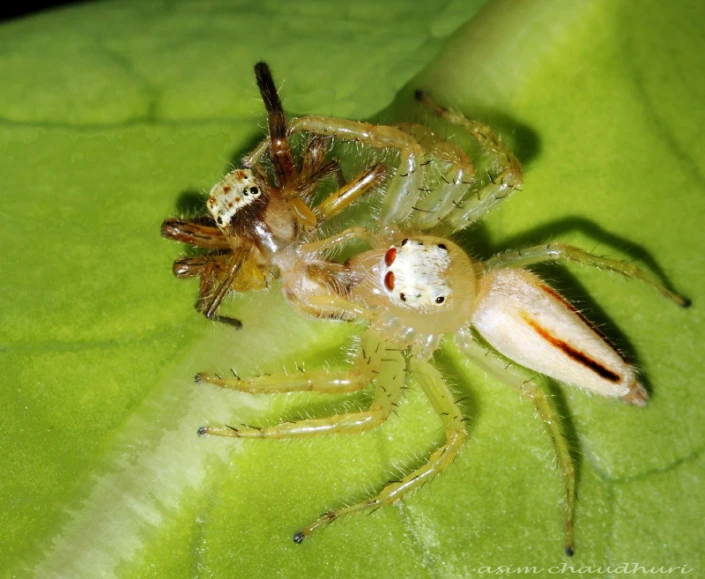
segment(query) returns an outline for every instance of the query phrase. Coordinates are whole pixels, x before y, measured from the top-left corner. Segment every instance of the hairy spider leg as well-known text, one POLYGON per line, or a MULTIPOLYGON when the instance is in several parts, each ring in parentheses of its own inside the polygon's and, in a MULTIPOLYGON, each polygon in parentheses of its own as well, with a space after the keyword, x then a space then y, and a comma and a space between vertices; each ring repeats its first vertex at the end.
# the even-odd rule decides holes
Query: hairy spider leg
POLYGON ((379 163, 365 170, 349 182, 343 185, 319 204, 315 208, 320 217, 321 221, 325 221, 338 214, 363 195, 382 182, 386 176, 386 168, 383 164, 379 163))
POLYGON ((322 181, 332 174, 335 178, 339 189, 345 186, 345 181, 338 161, 334 158, 325 163, 325 158, 331 146, 327 139, 313 134, 305 144, 301 154, 301 162, 295 179, 288 183, 287 187, 280 189, 281 196, 288 202, 300 224, 308 231, 314 230, 318 224, 317 216, 310 206, 311 201, 322 181))
MULTIPOLYGON (((326 374, 321 371, 322 382, 310 382, 305 376, 295 377, 285 375, 248 381, 258 393, 273 393, 311 391, 320 391, 325 393, 352 392, 372 383, 374 390, 374 399, 367 410, 331 415, 327 417, 285 422, 264 428, 202 427, 197 432, 202 436, 209 435, 236 438, 275 438, 279 439, 312 437, 328 434, 357 434, 366 432, 385 422, 400 399, 404 384, 405 366, 402 352, 389 348, 375 332, 369 331, 364 334, 355 367, 344 372, 326 374)), ((200 373, 196 380, 221 386, 225 382, 228 388, 237 389, 238 381, 224 381, 200 373)))
POLYGON ((254 66, 256 81, 267 111, 270 140, 270 154, 277 178, 279 188, 284 189, 297 178, 297 172, 288 138, 286 119, 281 102, 268 65, 263 62, 259 62, 254 66))
POLYGON ((396 126, 415 137, 426 152, 424 164, 428 166, 423 185, 423 196, 414 206, 408 222, 409 227, 420 230, 425 230, 437 226, 460 202, 476 179, 476 170, 472 161, 460 147, 438 136, 429 128, 423 125, 412 123, 403 123, 396 126), (437 173, 434 183, 432 167, 437 173))
POLYGON ((374 247, 377 243, 377 237, 374 233, 363 227, 357 226, 346 229, 326 238, 311 242, 306 243, 301 245, 300 250, 307 253, 314 253, 321 252, 337 248, 344 244, 354 240, 361 240, 374 247))
POLYGON ((266 63, 258 62, 255 66, 255 77, 267 112, 269 135, 269 153, 273 164, 278 188, 293 210, 298 221, 308 230, 315 228, 318 222, 315 215, 305 201, 312 194, 323 179, 330 174, 337 173, 340 182, 340 169, 337 161, 323 162, 328 150, 328 144, 322 139, 309 139, 302 155, 301 167, 297 169, 292 153, 285 115, 270 69, 266 63))
MULTIPOLYGON (((383 125, 379 125, 324 116, 305 116, 291 120, 289 133, 306 132, 332 137, 342 141, 357 142, 379 149, 394 149, 399 151, 400 158, 398 168, 391 180, 385 194, 380 214, 381 223, 400 223, 408 217, 420 197, 425 169, 421 161, 425 151, 412 135, 396 127, 383 125)), ((266 151, 270 143, 266 139, 244 159, 243 166, 251 167, 266 151)))
POLYGON ((432 453, 427 463, 405 476, 401 480, 388 483, 376 496, 353 505, 330 511, 324 514, 311 524, 298 531, 293 538, 294 542, 300 543, 317 530, 347 515, 376 509, 386 505, 390 505, 427 483, 443 471, 451 464, 468 437, 461 411, 456 403, 452 394, 439 372, 427 362, 417 359, 411 359, 409 363, 411 372, 417 375, 425 393, 442 421, 446 437, 445 443, 432 453))
POLYGON ((203 276, 208 279, 222 278, 223 272, 227 270, 227 262, 231 253, 210 253, 212 254, 194 256, 182 258, 175 260, 172 269, 174 276, 179 279, 183 279, 203 276))
MULTIPOLYGON (((220 252, 181 258, 175 261, 173 265, 173 274, 179 279, 201 277, 201 295, 211 294, 218 282, 224 278, 229 269, 229 263, 232 256, 232 252, 220 252)), ((267 288, 268 282, 279 274, 278 269, 273 266, 264 266, 257 263, 251 254, 241 267, 231 285, 231 290, 237 292, 245 292, 267 288)))
POLYGON ((400 156, 398 169, 389 184, 381 208, 380 217, 381 223, 400 222, 409 216, 421 193, 425 167, 420 163, 425 151, 411 135, 395 127, 321 116, 307 116, 294 119, 291 123, 290 132, 304 131, 334 137, 341 140, 358 142, 379 149, 397 149, 400 156))
POLYGON ((254 394, 267 394, 301 392, 313 392, 331 394, 351 393, 364 389, 368 383, 368 378, 360 373, 356 367, 345 373, 332 373, 327 370, 308 372, 301 369, 298 374, 264 375, 248 379, 230 378, 204 373, 196 374, 195 383, 207 383, 225 389, 254 394))
POLYGON ((226 274, 215 289, 215 291, 210 291, 214 282, 207 276, 201 276, 201 286, 198 299, 196 303, 196 309, 209 319, 227 324, 239 329, 243 326, 241 321, 231 317, 218 315, 216 312, 226 294, 231 288, 241 270, 242 266, 249 260, 252 254, 252 248, 249 244, 246 246, 236 248, 227 258, 226 274))
MULTIPOLYGON (((331 144, 331 139, 321 135, 308 135, 307 140, 303 147, 302 152, 299 170, 299 177, 300 185, 305 185, 313 180, 317 180, 317 175, 322 173, 335 175, 338 188, 340 188, 346 183, 339 163, 336 159, 332 159, 326 163, 324 163, 326 155, 330 152, 331 144)), ((294 189, 294 193, 304 197, 308 194, 305 192, 296 192, 294 189)), ((313 190, 307 193, 312 194, 313 190)))
MULTIPOLYGON (((464 329, 455 337, 455 343, 471 362, 497 378, 503 383, 512 387, 533 403, 538 416, 544 425, 552 443, 564 488, 565 543, 564 548, 567 555, 572 556, 574 552, 574 538, 573 534, 576 498, 576 470, 567 439, 563 429, 561 417, 550 395, 540 385, 535 383, 536 376, 531 376, 519 366, 501 359, 491 350, 482 345, 474 339, 469 329, 464 329)), ((546 378, 539 378, 543 384, 546 378)))
POLYGON ((433 110, 437 115, 451 123, 459 125, 467 130, 490 156, 492 160, 492 168, 489 176, 490 182, 479 188, 472 181, 466 192, 465 198, 447 215, 438 231, 449 234, 465 228, 476 222, 509 196, 513 191, 521 187, 523 180, 521 165, 512 151, 503 144, 501 140, 488 125, 468 118, 461 114, 439 105, 425 91, 417 90, 415 96, 420 102, 433 110))
POLYGON ((334 319, 350 321, 353 320, 364 320, 371 321, 373 316, 369 309, 360 306, 346 299, 333 295, 291 295, 287 294, 287 298, 294 306, 298 310, 313 317, 334 319))
POLYGON ((681 307, 689 307, 692 302, 667 288, 653 273, 643 270, 633 264, 619 260, 598 256, 577 247, 556 243, 509 251, 496 255, 483 263, 485 271, 489 271, 502 268, 521 268, 539 263, 569 261, 588 266, 613 271, 642 282, 652 287, 681 307))
POLYGON ((221 316, 214 314, 228 289, 239 291, 248 291, 252 289, 259 289, 266 286, 266 277, 260 267, 246 267, 252 256, 250 251, 245 254, 237 254, 245 240, 235 242, 226 238, 219 229, 192 221, 169 218, 163 222, 161 231, 163 237, 190 244, 196 247, 214 250, 214 252, 175 260, 171 270, 178 279, 200 277, 200 289, 195 308, 209 319, 240 328, 242 324, 239 320, 226 316, 221 316))
POLYGON ((222 233, 217 227, 202 224, 196 221, 173 218, 168 218, 163 221, 161 228, 161 233, 162 237, 206 249, 229 249, 231 245, 222 233))

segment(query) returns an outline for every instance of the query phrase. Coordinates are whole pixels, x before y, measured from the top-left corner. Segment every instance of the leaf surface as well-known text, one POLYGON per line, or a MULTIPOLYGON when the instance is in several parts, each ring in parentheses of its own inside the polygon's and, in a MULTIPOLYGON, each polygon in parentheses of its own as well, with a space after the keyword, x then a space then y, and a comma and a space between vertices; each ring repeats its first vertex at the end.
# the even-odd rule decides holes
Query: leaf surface
POLYGON ((0 159, 2 256, 2 449, 3 574, 20 577, 342 576, 469 577, 498 566, 604 567, 588 576, 608 576, 605 565, 703 566, 703 412, 698 395, 701 382, 703 259, 705 81, 703 7, 700 3, 511 1, 482 4, 337 3, 305 1, 294 3, 111 2, 82 6, 5 24, 0 30, 0 159), (246 323, 241 333, 209 324, 191 310, 195 287, 172 278, 169 265, 181 249, 157 236, 162 218, 184 211, 195 192, 206 191, 261 135, 262 113, 250 69, 257 60, 268 60, 291 113, 435 122, 411 103, 411 90, 425 87, 440 101, 493 124, 517 151, 527 170, 524 190, 463 239, 468 251, 482 258, 505 248, 557 240, 631 260, 663 274, 696 305, 681 311, 645 286, 576 266, 541 270, 638 363, 654 398, 647 409, 633 409, 565 388, 560 396, 581 457, 575 558, 562 556, 561 492, 548 438, 526 401, 473 368, 448 345, 436 359, 464 401, 471 437, 454 466, 430 486, 394 507, 342 521, 299 547, 291 542, 291 534, 322 511, 363 497, 423 458, 441 438, 439 423, 412 378, 405 402, 387 425, 368 435, 297 442, 199 440, 194 432, 202 423, 249 423, 342 407, 311 395, 258 398, 192 386, 196 371, 237 369, 240 375, 293 369, 293 363, 345 365, 343 347, 360 328, 302 318, 289 310, 277 290, 236 298, 229 307, 246 323))

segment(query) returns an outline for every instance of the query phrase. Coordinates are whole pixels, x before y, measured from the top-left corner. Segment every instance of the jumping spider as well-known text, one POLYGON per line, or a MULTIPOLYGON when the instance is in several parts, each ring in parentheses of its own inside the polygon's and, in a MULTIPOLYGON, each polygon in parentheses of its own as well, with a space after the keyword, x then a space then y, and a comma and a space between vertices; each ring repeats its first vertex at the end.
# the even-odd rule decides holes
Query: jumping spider
POLYGON ((268 66, 262 62, 255 64, 256 80, 268 114, 269 138, 255 152, 244 159, 241 167, 230 172, 212 188, 206 205, 211 216, 190 220, 168 218, 161 225, 162 236, 205 250, 201 255, 182 258, 174 262, 173 271, 177 278, 200 277, 200 286, 196 309, 210 319, 241 327, 239 320, 216 313, 228 291, 243 292, 265 288, 271 280, 290 268, 302 238, 309 232, 315 232, 320 223, 336 215, 384 179, 386 170, 381 163, 365 170, 350 182, 343 184, 339 165, 335 159, 328 159, 330 139, 321 135, 308 135, 297 164, 292 153, 284 112, 268 66), (332 175, 338 176, 339 188, 316 206, 312 206, 312 199, 322 181, 332 175), (268 150, 274 174, 271 180, 260 160, 268 150))
MULTIPOLYGON (((328 512, 293 535, 296 543, 341 517, 391 504, 442 472, 453 460, 468 437, 463 415, 432 359, 443 338, 452 340, 472 362, 491 372, 532 401, 551 438, 564 485, 565 553, 574 554, 575 469, 560 417, 551 398, 527 370, 636 406, 645 406, 648 396, 633 366, 558 292, 525 268, 542 262, 569 261, 613 271, 649 284, 683 308, 690 303, 664 286, 656 277, 627 263, 594 255, 578 248, 559 244, 532 247, 497 255, 484 262, 472 259, 461 247, 440 233, 457 231, 477 222, 521 184, 521 169, 517 160, 488 127, 435 104, 429 96, 419 91, 415 96, 442 117, 469 130, 495 161, 487 183, 475 178, 472 163, 458 147, 440 139, 422 125, 379 126, 323 117, 302 117, 291 122, 290 131, 305 131, 346 140, 355 139, 371 147, 399 147, 400 166, 386 190, 376 232, 357 226, 332 236, 298 244, 295 262, 281 275, 286 296, 295 308, 320 317, 367 321, 368 327, 361 339, 353 367, 339 372, 325 370, 288 375, 268 375, 245 379, 229 379, 206 373, 197 374, 195 381, 253 394, 311 391, 323 393, 350 393, 372 386, 374 398, 367 409, 263 427, 201 426, 198 434, 236 438, 303 438, 335 433, 360 434, 384 423, 401 397, 407 371, 416 375, 445 428, 446 439, 423 466, 384 487, 375 497, 328 512), (341 264, 328 259, 325 254, 356 238, 370 247, 341 264), (430 160, 445 168, 445 179, 421 193, 418 186, 430 182, 422 169, 430 160), (417 136, 427 144, 425 149, 418 144, 417 136)), ((254 160, 270 145, 266 140, 250 156, 254 160)))

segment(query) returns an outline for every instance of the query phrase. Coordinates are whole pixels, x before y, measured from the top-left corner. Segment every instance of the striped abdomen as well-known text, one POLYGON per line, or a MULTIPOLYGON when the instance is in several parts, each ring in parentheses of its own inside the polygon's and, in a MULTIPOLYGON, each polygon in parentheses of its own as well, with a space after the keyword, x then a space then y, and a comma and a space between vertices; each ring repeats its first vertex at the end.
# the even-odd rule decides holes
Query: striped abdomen
POLYGON ((473 325, 488 342, 501 353, 519 364, 560 381, 577 386, 604 396, 619 398, 628 403, 643 406, 649 397, 638 380, 635 369, 583 318, 569 302, 534 274, 522 269, 501 269, 489 273, 482 278, 473 316, 473 325))

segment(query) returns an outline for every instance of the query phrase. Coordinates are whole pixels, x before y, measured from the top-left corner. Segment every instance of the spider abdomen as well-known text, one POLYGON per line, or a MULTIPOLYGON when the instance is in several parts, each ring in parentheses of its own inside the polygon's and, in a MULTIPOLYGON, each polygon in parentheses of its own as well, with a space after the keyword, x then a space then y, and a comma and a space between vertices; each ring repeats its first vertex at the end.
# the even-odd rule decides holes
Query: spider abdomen
POLYGON ((568 384, 574 385, 607 397, 619 398, 626 402, 641 406, 645 405, 648 395, 638 380, 636 371, 574 307, 536 275, 521 269, 500 269, 487 274, 480 282, 480 292, 473 317, 473 325, 494 348, 507 357, 528 368, 568 384))

